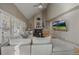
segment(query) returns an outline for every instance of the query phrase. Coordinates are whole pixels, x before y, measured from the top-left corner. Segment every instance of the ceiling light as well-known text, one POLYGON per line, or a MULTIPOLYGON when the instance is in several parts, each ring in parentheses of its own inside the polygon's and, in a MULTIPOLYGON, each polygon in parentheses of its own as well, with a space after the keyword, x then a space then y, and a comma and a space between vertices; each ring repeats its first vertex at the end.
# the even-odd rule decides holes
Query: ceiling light
POLYGON ((38 8, 42 9, 44 7, 41 5, 39 5, 38 8))
POLYGON ((40 3, 36 5, 33 6, 36 8, 38 8, 43 9, 44 7, 42 3, 40 3))

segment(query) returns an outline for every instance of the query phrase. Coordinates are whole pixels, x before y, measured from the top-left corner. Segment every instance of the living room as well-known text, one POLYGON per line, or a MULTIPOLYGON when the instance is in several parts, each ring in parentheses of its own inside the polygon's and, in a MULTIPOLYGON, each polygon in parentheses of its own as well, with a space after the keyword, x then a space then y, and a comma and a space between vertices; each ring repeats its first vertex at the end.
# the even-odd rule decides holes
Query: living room
POLYGON ((78 29, 79 15, 78 17, 79 13, 79 8, 78 3, 0 3, 0 20, 1 18, 0 23, 0 49, 1 53, 0 54, 3 55, 74 55, 79 54, 79 45, 78 41, 79 42, 78 38, 79 38, 78 34, 79 34, 78 32, 79 28, 78 29))

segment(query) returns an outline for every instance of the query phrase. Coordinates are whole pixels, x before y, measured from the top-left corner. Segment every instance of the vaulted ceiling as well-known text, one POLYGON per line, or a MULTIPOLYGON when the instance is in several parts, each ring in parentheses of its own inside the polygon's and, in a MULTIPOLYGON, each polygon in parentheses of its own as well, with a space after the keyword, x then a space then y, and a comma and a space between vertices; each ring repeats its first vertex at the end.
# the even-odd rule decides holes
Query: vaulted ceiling
MULTIPOLYGON (((29 19, 33 16, 38 13, 42 10, 45 8, 43 8, 41 9, 34 7, 40 3, 15 3, 15 5, 24 16, 28 19, 29 19)), ((44 5, 47 6, 47 4, 44 5)))

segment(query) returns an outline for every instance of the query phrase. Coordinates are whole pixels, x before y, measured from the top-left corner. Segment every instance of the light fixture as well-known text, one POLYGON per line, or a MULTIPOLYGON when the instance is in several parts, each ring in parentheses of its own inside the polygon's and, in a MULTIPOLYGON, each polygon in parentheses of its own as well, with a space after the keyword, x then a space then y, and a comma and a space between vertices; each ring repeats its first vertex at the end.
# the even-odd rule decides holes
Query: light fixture
POLYGON ((33 6, 36 8, 43 9, 44 7, 45 6, 41 3, 38 4, 33 6))
POLYGON ((38 8, 42 9, 43 7, 44 6, 40 4, 38 7, 38 8))

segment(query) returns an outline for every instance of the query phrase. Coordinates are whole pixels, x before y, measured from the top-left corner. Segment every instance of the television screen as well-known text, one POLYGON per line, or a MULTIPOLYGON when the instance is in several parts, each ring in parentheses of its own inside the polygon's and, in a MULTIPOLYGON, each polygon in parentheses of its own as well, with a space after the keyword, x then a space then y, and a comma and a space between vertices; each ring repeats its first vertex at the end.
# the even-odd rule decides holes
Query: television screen
POLYGON ((53 22, 53 29, 55 30, 62 31, 66 31, 67 30, 65 21, 61 20, 53 22))

